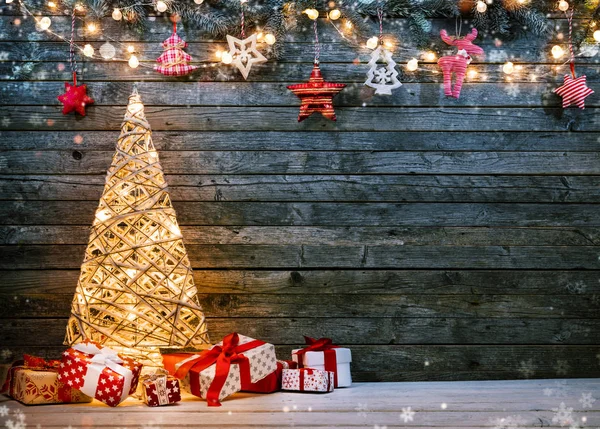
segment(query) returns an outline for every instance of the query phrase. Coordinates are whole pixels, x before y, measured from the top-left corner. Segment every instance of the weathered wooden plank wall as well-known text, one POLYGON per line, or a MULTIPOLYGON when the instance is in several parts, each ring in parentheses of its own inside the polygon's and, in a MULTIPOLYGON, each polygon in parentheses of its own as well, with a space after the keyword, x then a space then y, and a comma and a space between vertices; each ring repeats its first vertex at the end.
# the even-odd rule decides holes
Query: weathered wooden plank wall
MULTIPOLYGON (((116 61, 83 60, 83 76, 96 103, 85 118, 62 115, 55 99, 68 75, 65 44, 36 33, 32 20, 4 6, 0 20, 0 338, 4 360, 25 351, 51 355, 59 351, 88 234, 132 83, 138 82, 180 220, 212 338, 216 339, 235 329, 274 342, 284 354, 300 342, 302 334, 331 337, 354 350, 356 380, 471 379, 600 375, 600 209, 600 96, 589 96, 586 110, 562 110, 552 92, 567 69, 548 56, 549 44, 522 39, 501 45, 490 39, 478 43, 487 51, 486 59, 470 66, 479 73, 466 81, 461 100, 444 99, 435 63, 422 62, 420 72, 402 74, 404 86, 391 97, 374 96, 364 85, 368 52, 344 41, 324 20, 322 24, 322 69, 327 79, 350 83, 336 100, 337 124, 316 117, 296 125, 298 101, 284 86, 307 79, 313 53, 309 31, 295 32, 282 59, 256 68, 247 83, 227 67, 213 64, 213 53, 223 42, 206 42, 193 32, 179 31, 190 43, 188 50, 202 70, 188 78, 166 78, 150 70, 171 24, 159 17, 143 41, 109 18, 102 21, 103 33, 121 41, 116 61), (38 52, 33 73, 28 81, 13 79, 14 68, 26 64, 32 48, 38 52), (143 64, 136 70, 127 67, 122 47, 134 44, 143 64), (507 80, 500 67, 509 58, 522 69, 507 80)), ((581 56, 578 70, 600 94, 597 58, 581 56)), ((55 15, 51 28, 60 34, 68 34, 69 17, 55 15)), ((103 36, 80 33, 78 38, 99 47, 103 36)), ((417 50, 398 50, 397 60, 407 61, 417 50)), ((455 23, 433 20, 434 32, 455 23)), ((567 28, 564 19, 554 19, 559 32, 567 28)), ((394 32, 405 41, 405 29, 394 32)))

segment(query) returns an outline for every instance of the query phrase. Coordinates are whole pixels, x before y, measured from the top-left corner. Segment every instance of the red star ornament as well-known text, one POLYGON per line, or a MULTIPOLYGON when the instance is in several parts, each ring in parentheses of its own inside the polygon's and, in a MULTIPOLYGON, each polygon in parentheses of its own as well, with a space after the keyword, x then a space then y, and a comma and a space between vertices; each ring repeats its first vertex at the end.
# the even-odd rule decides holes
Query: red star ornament
POLYGON ((584 99, 591 94, 595 92, 586 86, 586 77, 585 75, 575 78, 567 74, 564 77, 564 81, 563 85, 555 89, 553 92, 561 96, 563 100, 562 107, 566 108, 573 104, 577 105, 581 109, 585 109, 584 99))
POLYGON ((299 123, 315 112, 321 113, 326 118, 336 122, 336 117, 333 105, 333 97, 339 93, 346 85, 346 84, 325 82, 322 76, 318 63, 315 63, 308 82, 288 86, 287 88, 300 98, 301 102, 300 110, 298 118, 299 123))
POLYGON ((78 113, 83 116, 85 116, 85 109, 86 105, 94 103, 93 99, 87 96, 87 87, 85 84, 77 86, 75 80, 72 85, 65 81, 65 93, 57 97, 59 101, 63 104, 62 114, 66 115, 73 111, 78 113))

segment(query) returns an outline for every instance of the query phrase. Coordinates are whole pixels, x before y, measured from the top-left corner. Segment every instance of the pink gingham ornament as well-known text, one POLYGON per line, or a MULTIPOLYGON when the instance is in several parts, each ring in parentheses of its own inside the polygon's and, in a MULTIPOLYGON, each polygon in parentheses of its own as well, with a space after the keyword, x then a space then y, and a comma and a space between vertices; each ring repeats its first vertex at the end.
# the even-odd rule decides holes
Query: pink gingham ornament
POLYGON ((191 56, 182 49, 187 48, 187 43, 178 36, 175 31, 171 36, 162 43, 164 51, 156 61, 160 64, 155 65, 154 69, 160 73, 167 76, 183 76, 189 74, 198 68, 198 67, 186 64, 191 60, 191 56))

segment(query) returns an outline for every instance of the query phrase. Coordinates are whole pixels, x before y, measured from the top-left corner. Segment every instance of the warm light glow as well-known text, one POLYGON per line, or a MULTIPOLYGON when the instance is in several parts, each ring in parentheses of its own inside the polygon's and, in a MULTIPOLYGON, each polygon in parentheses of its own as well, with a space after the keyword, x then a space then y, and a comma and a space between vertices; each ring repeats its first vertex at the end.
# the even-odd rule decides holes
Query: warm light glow
POLYGON ((39 24, 39 28, 43 30, 48 30, 51 24, 51 19, 48 17, 44 17, 40 19, 39 24))
POLYGON ((114 46, 108 42, 106 42, 100 47, 99 52, 103 59, 107 59, 106 60, 114 58, 115 54, 116 54, 116 50, 114 46))
POLYGON ((128 63, 131 68, 136 68, 139 66, 139 62, 138 58, 134 55, 132 55, 129 60, 128 63))
POLYGON ((219 50, 218 49, 215 53, 216 58, 220 60, 222 58, 223 52, 224 51, 219 50))
POLYGON ((417 70, 418 66, 418 61, 416 58, 412 58, 412 59, 408 61, 406 67, 408 71, 413 71, 417 70))
POLYGON ((595 30, 593 34, 593 39, 594 37, 595 41, 600 42, 600 30, 595 30))
POLYGON ((119 8, 115 8, 112 13, 112 18, 117 21, 120 21, 122 18, 122 13, 119 8))
POLYGON ((194 3, 198 5, 200 5, 205 1, 203 0, 194 0, 194 3))
POLYGON ((476 8, 479 13, 485 13, 487 10, 487 5, 484 1, 480 0, 479 0, 476 5, 476 8))
POLYGON ((331 10, 328 15, 331 20, 336 20, 340 18, 341 17, 341 13, 340 10, 336 9, 332 10, 331 10))
POLYGON ((134 53, 135 51, 135 47, 133 45, 129 45, 127 49, 128 52, 130 53, 134 53))
POLYGON ((96 24, 92 22, 87 25, 87 31, 92 34, 96 32, 97 28, 97 26, 96 24))
POLYGON ((274 35, 269 33, 264 36, 264 41, 269 45, 273 45, 276 41, 276 39, 274 35))
POLYGON ((302 12, 305 13, 310 19, 315 20, 319 17, 319 12, 315 9, 311 8, 303 10, 305 11, 302 12))
POLYGON ((167 4, 163 1, 162 0, 158 0, 156 3, 156 8, 158 12, 165 12, 167 9, 167 4))
POLYGON ((47 3, 48 7, 52 8, 56 8, 57 5, 56 4, 54 1, 50 1, 47 3))
POLYGON ((376 49, 379 43, 379 38, 376 36, 372 36, 374 37, 369 38, 366 43, 367 48, 372 49, 376 49))
POLYGON ((467 72, 467 75, 469 79, 473 79, 477 77, 478 73, 476 70, 475 70, 472 69, 467 72))
POLYGON ((103 211, 99 211, 96 213, 96 217, 98 220, 103 222, 104 221, 111 217, 110 212, 109 210, 105 210, 103 211))
POLYGON ((551 50, 552 55, 555 59, 559 59, 560 58, 564 55, 564 51, 562 47, 558 45, 554 45, 551 50))
POLYGON ((6 3, 9 4, 13 2, 13 0, 6 0, 6 3))
POLYGON ((347 20, 345 23, 345 27, 348 29, 352 29, 353 25, 351 21, 347 20))
POLYGON ((507 62, 503 65, 502 69, 505 74, 510 74, 514 72, 514 64, 511 62, 507 62))
POLYGON ((93 57, 94 53, 94 49, 90 44, 86 44, 83 49, 83 54, 88 57, 93 57))
POLYGON ((432 62, 435 61, 436 57, 436 56, 435 52, 430 51, 425 54, 425 57, 426 61, 432 62))
POLYGON ((569 8, 569 3, 565 0, 561 0, 558 5, 558 9, 564 12, 568 10, 569 8))
POLYGON ((223 52, 221 56, 221 61, 225 64, 231 64, 233 60, 232 54, 227 51, 225 52, 223 52))

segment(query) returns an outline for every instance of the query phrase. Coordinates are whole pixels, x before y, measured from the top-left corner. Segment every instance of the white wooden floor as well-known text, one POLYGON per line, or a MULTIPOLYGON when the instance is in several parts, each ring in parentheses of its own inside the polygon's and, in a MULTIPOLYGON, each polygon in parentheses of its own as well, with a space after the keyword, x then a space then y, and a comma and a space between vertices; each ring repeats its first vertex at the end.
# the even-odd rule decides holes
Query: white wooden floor
POLYGON ((189 396, 176 406, 150 408, 132 397, 114 410, 100 403, 74 405, 24 406, 0 396, 0 428, 13 429, 46 428, 74 429, 101 428, 156 429, 165 428, 222 427, 242 428, 273 427, 395 428, 408 426, 424 428, 498 428, 503 429, 553 427, 578 428, 600 428, 600 379, 488 381, 464 382, 357 383, 350 388, 337 390, 328 394, 278 393, 268 395, 238 394, 217 408, 207 407, 205 401, 189 396))

